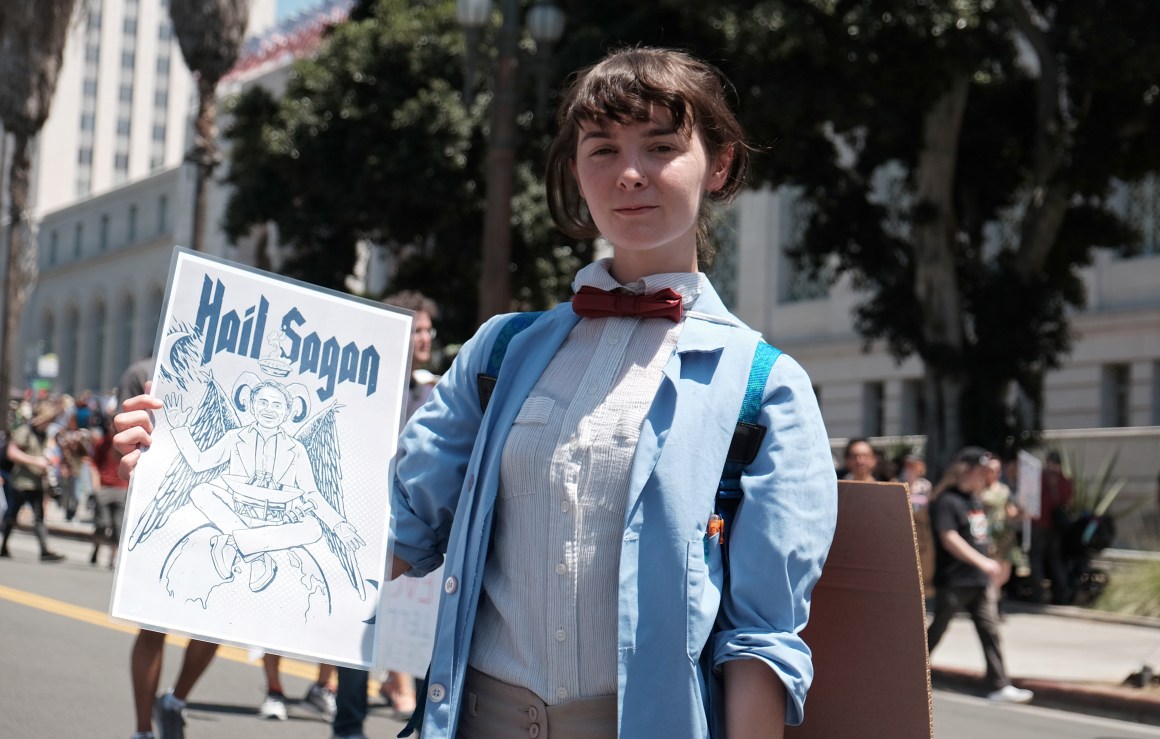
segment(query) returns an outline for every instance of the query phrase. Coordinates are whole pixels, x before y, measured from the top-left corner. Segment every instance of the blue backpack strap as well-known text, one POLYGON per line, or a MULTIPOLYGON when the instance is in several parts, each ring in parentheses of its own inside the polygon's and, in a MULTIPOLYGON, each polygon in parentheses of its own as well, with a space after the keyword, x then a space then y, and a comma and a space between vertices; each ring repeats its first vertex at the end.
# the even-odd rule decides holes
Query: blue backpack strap
POLYGON ((758 423, 764 391, 772 366, 782 352, 764 341, 759 341, 755 350, 745 394, 716 495, 715 510, 724 520, 724 530, 727 535, 742 498, 740 479, 745 467, 754 460, 767 431, 766 427, 758 423))
POLYGON ((485 412, 498 379, 498 374, 509 345, 513 338, 529 326, 544 313, 540 311, 515 314, 500 328, 492 347, 484 372, 477 375, 477 385, 481 410, 485 412))

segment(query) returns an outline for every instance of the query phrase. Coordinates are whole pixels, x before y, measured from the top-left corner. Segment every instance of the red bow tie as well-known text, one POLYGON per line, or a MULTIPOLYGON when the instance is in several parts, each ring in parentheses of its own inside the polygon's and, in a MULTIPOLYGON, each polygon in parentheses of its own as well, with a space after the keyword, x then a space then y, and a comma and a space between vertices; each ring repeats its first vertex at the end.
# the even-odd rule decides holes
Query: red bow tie
POLYGON ((603 290, 592 286, 582 286, 573 298, 572 305, 574 312, 581 317, 596 318, 621 316, 647 318, 666 318, 678 323, 682 316, 682 295, 670 288, 642 295, 636 295, 620 292, 603 290))

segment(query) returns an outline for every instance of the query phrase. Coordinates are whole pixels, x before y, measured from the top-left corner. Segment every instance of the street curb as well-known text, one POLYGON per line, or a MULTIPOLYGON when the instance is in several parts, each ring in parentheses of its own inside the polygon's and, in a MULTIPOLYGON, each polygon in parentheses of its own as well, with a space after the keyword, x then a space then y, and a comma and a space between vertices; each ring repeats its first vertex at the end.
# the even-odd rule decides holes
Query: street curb
MULTIPOLYGON (((1032 705, 1048 708, 1099 715, 1111 718, 1153 725, 1160 725, 1160 692, 1150 692, 1126 686, 1121 687, 1081 684, 1035 679, 1022 679, 1016 678, 1011 681, 1018 687, 1032 690, 1035 694, 1032 705)), ((983 674, 957 668, 931 667, 932 682, 934 686, 985 696, 987 691, 983 674)))

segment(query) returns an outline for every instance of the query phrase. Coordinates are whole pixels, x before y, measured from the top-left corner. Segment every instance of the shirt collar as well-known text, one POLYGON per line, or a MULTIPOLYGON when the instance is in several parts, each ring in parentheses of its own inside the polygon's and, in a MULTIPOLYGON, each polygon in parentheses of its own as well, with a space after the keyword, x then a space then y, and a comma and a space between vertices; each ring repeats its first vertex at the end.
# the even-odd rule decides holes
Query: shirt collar
POLYGON ((605 290, 623 290, 632 294, 643 294, 669 288, 681 294, 683 306, 688 308, 694 304, 703 291, 705 276, 699 272, 661 273, 647 276, 639 280, 626 284, 619 283, 609 272, 612 259, 607 257, 595 261, 579 270, 572 284, 574 292, 585 286, 589 286, 605 290))

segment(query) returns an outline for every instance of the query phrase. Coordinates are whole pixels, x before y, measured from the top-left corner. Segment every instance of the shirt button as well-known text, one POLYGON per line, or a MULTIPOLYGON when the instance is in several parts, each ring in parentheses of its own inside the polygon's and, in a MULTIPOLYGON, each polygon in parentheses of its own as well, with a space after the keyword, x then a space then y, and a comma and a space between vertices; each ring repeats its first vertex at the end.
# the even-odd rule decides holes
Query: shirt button
POLYGON ((456 591, 458 586, 457 577, 451 576, 446 579, 444 585, 444 589, 447 594, 454 594, 456 591))
POLYGON ((540 734, 540 728, 538 724, 534 723, 529 726, 528 733, 530 739, 537 739, 540 734))
POLYGON ((561 687, 556 691, 557 698, 561 700, 567 699, 568 692, 565 688, 561 687))
POLYGON ((567 566, 563 563, 558 563, 555 568, 556 573, 559 575, 564 575, 567 571, 567 566))
POLYGON ((563 642, 566 638, 566 632, 562 629, 560 629, 555 632, 555 637, 558 642, 563 642))
POLYGON ((562 512, 568 512, 570 506, 568 500, 563 500, 565 501, 561 501, 561 505, 560 508, 562 512))
POLYGON ((446 689, 440 684, 436 683, 436 684, 431 685, 428 691, 428 696, 430 700, 436 703, 442 702, 446 696, 446 689))
POLYGON ((618 344, 619 340, 618 336, 609 336, 607 339, 607 343, 610 345, 614 345, 618 344))
POLYGON ((536 706, 533 705, 528 707, 528 713, 530 721, 535 722, 538 720, 538 710, 536 706))

